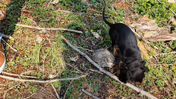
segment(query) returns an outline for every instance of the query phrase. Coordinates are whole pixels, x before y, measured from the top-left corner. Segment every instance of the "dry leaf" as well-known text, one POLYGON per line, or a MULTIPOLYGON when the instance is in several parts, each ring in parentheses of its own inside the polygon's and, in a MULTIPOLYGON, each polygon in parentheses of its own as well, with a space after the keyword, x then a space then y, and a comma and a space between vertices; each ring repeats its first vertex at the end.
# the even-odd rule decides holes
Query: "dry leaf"
POLYGON ((99 39, 102 38, 98 33, 94 32, 91 33, 93 34, 95 38, 99 39))
POLYGON ((168 0, 169 3, 175 3, 176 1, 174 0, 168 0))
POLYGON ((79 57, 78 56, 78 55, 74 57, 70 57, 70 60, 75 62, 76 61, 77 61, 79 57))
POLYGON ((152 41, 150 42, 163 41, 167 41, 176 40, 176 34, 164 34, 166 35, 161 35, 154 37, 147 38, 147 40, 152 41))
POLYGON ((57 4, 59 1, 60 0, 55 0, 50 4, 57 4))
POLYGON ((4 15, 2 11, 0 9, 0 19, 1 21, 4 17, 4 15))
POLYGON ((37 43, 41 43, 42 41, 42 36, 41 38, 38 34, 36 37, 36 41, 37 43))
POLYGON ((155 22, 155 20, 152 20, 148 18, 148 15, 144 15, 144 16, 140 18, 136 21, 134 21, 131 25, 131 27, 137 27, 136 30, 137 33, 141 33, 144 37, 145 38, 155 37, 161 35, 165 34, 163 35, 169 34, 169 29, 162 27, 158 27, 158 26, 155 22))

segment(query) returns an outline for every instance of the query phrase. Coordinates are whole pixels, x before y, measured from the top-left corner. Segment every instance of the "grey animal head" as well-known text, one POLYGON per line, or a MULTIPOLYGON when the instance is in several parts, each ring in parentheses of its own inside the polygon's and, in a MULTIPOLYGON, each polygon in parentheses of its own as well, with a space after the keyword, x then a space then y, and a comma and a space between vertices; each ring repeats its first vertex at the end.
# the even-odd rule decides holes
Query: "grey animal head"
POLYGON ((99 49, 97 50, 93 53, 92 58, 99 66, 103 67, 107 67, 112 68, 112 67, 114 64, 115 59, 112 53, 111 53, 106 49, 99 49))

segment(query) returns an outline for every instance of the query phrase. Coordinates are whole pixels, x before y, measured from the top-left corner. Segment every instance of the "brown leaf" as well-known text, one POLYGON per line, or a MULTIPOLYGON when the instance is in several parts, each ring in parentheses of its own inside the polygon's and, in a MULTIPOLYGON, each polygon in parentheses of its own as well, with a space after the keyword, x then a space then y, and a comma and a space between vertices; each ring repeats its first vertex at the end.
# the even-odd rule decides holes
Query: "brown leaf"
POLYGON ((161 35, 162 35, 165 34, 163 35, 170 34, 169 31, 169 29, 162 27, 158 27, 158 26, 155 22, 155 20, 152 20, 148 18, 148 15, 144 15, 144 16, 140 18, 136 21, 133 22, 131 26, 132 27, 137 27, 136 30, 137 33, 141 33, 144 37, 145 38, 155 37, 161 35))
POLYGON ((3 20, 4 16, 3 12, 0 10, 0 20, 3 20))

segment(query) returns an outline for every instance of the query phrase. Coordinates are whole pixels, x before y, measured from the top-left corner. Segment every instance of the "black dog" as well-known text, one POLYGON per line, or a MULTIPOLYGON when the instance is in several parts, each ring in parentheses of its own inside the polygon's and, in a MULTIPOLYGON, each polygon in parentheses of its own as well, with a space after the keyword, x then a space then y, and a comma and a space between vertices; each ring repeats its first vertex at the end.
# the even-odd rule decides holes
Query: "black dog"
POLYGON ((145 66, 145 61, 142 60, 140 50, 137 45, 137 40, 134 34, 130 28, 127 25, 120 23, 113 24, 109 22, 105 19, 104 13, 105 11, 105 7, 103 10, 103 19, 107 25, 108 24, 110 27, 109 34, 111 38, 112 42, 112 47, 116 46, 117 45, 119 49, 120 52, 118 56, 122 57, 121 58, 121 60, 123 63, 125 65, 120 68, 120 72, 119 79, 123 82, 125 83, 129 81, 138 82, 142 82, 143 78, 145 77, 144 72, 148 72, 150 70, 146 67, 145 66))

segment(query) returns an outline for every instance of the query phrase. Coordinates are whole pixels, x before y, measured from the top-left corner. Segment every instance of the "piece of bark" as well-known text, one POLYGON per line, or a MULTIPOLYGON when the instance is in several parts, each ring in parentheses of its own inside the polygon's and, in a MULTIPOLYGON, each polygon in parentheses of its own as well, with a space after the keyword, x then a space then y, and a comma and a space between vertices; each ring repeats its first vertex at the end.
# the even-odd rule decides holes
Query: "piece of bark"
POLYGON ((142 35, 144 38, 148 38, 155 37, 161 35, 165 35, 170 33, 168 28, 160 27, 159 28, 157 24, 156 24, 155 20, 148 19, 150 18, 149 17, 148 15, 144 15, 144 16, 140 18, 136 21, 132 22, 131 27, 134 27, 132 28, 136 27, 136 32, 142 34, 142 35))
POLYGON ((151 42, 164 41, 169 41, 176 40, 176 34, 169 34, 165 35, 161 35, 149 38, 146 39, 149 40, 151 42))

